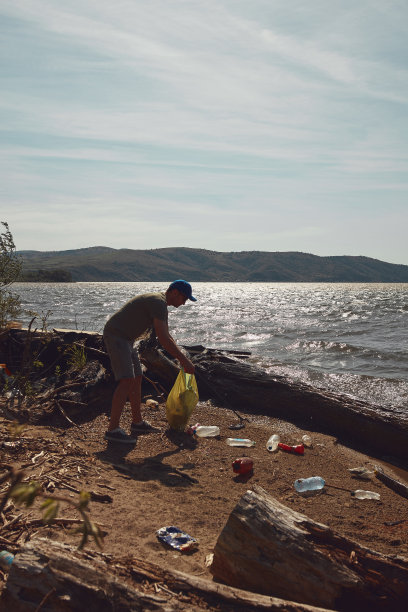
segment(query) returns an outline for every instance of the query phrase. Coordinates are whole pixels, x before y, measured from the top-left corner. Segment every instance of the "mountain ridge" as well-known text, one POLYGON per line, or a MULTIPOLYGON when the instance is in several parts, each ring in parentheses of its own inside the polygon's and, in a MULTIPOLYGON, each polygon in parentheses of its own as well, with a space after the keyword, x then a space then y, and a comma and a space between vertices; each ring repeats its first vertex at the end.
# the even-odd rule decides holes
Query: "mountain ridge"
POLYGON ((109 247, 97 246, 59 251, 40 251, 28 250, 19 252, 23 260, 23 273, 60 270, 69 272, 73 281, 105 281, 109 282, 144 281, 167 281, 176 278, 186 278, 192 282, 374 282, 382 282, 401 283, 408 282, 408 265, 387 263, 380 260, 363 256, 321 256, 295 251, 281 252, 259 251, 242 251, 222 252, 184 247, 169 247, 157 249, 136 250, 127 248, 117 249, 109 247))

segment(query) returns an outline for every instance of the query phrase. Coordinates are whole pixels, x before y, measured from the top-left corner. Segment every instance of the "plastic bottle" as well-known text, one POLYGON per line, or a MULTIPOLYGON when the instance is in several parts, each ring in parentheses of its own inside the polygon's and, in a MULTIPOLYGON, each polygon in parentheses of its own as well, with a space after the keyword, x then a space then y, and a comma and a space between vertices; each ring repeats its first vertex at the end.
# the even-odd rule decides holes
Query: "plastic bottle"
POLYGON ((199 437, 215 437, 220 435, 220 430, 218 426, 208 426, 198 425, 195 430, 195 434, 199 437))
POLYGON ((253 461, 251 458, 247 457, 243 457, 236 459, 232 464, 232 466, 234 473, 242 475, 247 474, 253 471, 253 461))
POLYGON ((227 438, 226 442, 229 446, 250 447, 255 446, 256 442, 249 439, 231 438, 227 438))
POLYGON ((14 559, 14 555, 8 551, 3 549, 0 553, 0 567, 4 570, 8 571, 10 568, 12 564, 14 559))
POLYGON ((273 434, 268 440, 266 444, 266 447, 269 452, 274 452, 278 450, 278 445, 280 441, 280 436, 277 434, 273 434))
POLYGON ((348 470, 351 474, 353 478, 356 478, 364 480, 370 480, 374 475, 374 471, 369 471, 366 467, 362 466, 361 467, 353 468, 349 468, 348 470))
POLYGON ((304 448, 303 444, 302 444, 295 446, 291 446, 286 444, 280 443, 279 442, 278 447, 278 448, 287 452, 290 452, 295 454, 302 455, 304 454, 304 448))
POLYGON ((361 500, 366 499, 380 500, 380 494, 375 492, 362 490, 355 490, 350 494, 354 497, 361 500))
POLYGON ((294 482, 294 486, 295 490, 299 493, 309 493, 320 491, 322 490, 325 484, 325 480, 319 476, 316 476, 303 479, 298 479, 294 482))
POLYGON ((310 448, 313 446, 312 439, 309 435, 306 434, 302 436, 302 442, 304 446, 310 448))

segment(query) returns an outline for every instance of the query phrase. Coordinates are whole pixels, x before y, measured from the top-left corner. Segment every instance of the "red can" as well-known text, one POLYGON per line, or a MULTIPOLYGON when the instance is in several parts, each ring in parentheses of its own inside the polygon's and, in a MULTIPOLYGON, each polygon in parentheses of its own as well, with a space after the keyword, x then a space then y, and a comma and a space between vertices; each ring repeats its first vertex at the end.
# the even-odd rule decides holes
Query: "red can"
POLYGON ((304 445, 302 444, 295 446, 291 446, 286 444, 280 443, 279 442, 278 447, 278 448, 287 452, 294 453, 294 454, 303 455, 304 453, 304 445))
POLYGON ((243 457, 241 458, 237 458, 237 459, 233 461, 232 466, 234 473, 244 475, 242 474, 247 474, 251 472, 253 469, 253 461, 251 458, 247 457, 243 457))

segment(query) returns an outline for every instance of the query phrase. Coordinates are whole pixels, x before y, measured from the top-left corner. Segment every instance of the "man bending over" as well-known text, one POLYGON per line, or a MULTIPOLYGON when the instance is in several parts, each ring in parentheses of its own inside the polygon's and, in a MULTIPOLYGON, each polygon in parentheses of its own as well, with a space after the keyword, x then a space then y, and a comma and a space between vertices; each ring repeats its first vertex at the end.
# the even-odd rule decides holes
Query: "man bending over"
POLYGON ((192 289, 190 284, 183 280, 175 280, 168 288, 166 292, 142 294, 131 299, 118 311, 110 317, 104 328, 103 337, 111 362, 113 373, 118 384, 113 395, 110 420, 108 430, 105 434, 105 439, 119 442, 132 443, 136 442, 134 435, 155 430, 150 424, 142 419, 141 410, 141 395, 142 371, 139 358, 134 365, 132 358, 132 352, 134 341, 150 328, 154 328, 158 340, 164 349, 177 359, 187 374, 194 374, 194 364, 185 356, 169 333, 168 324, 168 306, 178 307, 185 304, 186 300, 197 301, 192 295, 192 289), (131 435, 129 436, 119 425, 121 414, 128 398, 131 404, 132 416, 131 435))

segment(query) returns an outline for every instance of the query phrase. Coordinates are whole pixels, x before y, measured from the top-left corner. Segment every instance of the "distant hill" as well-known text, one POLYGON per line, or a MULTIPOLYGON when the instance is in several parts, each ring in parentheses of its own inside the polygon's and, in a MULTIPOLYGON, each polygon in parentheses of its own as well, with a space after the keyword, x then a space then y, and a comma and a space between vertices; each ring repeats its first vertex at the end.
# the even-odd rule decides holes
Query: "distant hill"
POLYGON ((117 249, 105 247, 92 247, 81 249, 49 252, 35 251, 21 251, 24 274, 34 274, 39 270, 43 271, 65 270, 74 281, 168 281, 178 278, 185 278, 191 281, 288 282, 408 282, 408 266, 393 264, 362 256, 340 256, 324 257, 298 252, 264 252, 260 251, 222 252, 180 247, 145 250, 117 249))

